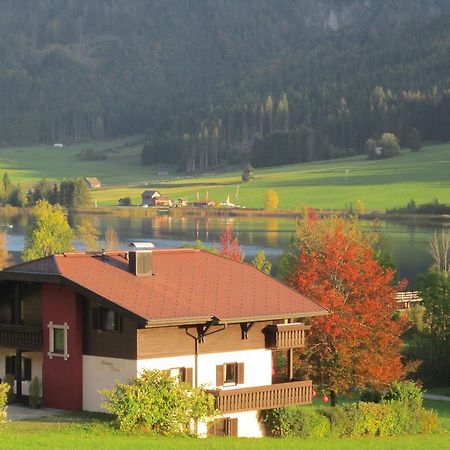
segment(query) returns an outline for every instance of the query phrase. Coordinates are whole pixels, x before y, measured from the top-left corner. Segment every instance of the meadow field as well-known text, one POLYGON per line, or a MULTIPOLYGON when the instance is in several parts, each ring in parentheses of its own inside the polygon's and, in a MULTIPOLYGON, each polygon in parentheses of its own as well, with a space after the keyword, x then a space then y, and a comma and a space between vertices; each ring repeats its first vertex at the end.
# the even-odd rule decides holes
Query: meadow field
POLYGON ((417 450, 421 449, 433 450, 450 448, 450 402, 425 400, 425 406, 438 411, 443 427, 439 433, 426 435, 365 438, 319 438, 311 439, 289 438, 268 438, 256 439, 234 438, 214 438, 200 439, 184 437, 174 437, 152 436, 140 433, 122 433, 115 430, 107 418, 83 413, 69 413, 59 416, 32 421, 10 422, 0 430, 0 449, 15 449, 19 448, 36 449, 48 448, 55 449, 121 449, 126 448, 141 449, 209 449, 213 450, 227 448, 265 450, 274 449, 337 450, 358 449, 393 450, 417 450))
POLYGON ((92 176, 98 177, 104 186, 93 194, 99 205, 118 205, 118 198, 131 197, 133 204, 139 205, 143 189, 156 189, 174 199, 185 197, 192 201, 198 198, 221 202, 229 197, 231 202, 249 208, 263 208, 263 198, 267 190, 274 190, 279 195, 279 209, 299 209, 305 206, 328 209, 343 209, 358 201, 362 202, 365 213, 404 205, 412 198, 418 203, 426 203, 437 197, 441 203, 450 203, 450 143, 424 147, 420 152, 402 151, 401 156, 385 160, 369 160, 363 155, 343 159, 259 169, 255 169, 255 179, 247 184, 241 181, 242 169, 221 173, 210 173, 191 176, 175 173, 174 167, 160 166, 142 166, 139 158, 143 140, 129 138, 112 141, 71 145, 60 149, 49 146, 44 146, 8 149, 0 149, 0 170, 7 171, 13 183, 21 182, 25 187, 45 177, 50 181, 59 181, 65 178, 92 176), (107 157, 105 161, 80 161, 77 156, 82 150, 92 148, 107 157))

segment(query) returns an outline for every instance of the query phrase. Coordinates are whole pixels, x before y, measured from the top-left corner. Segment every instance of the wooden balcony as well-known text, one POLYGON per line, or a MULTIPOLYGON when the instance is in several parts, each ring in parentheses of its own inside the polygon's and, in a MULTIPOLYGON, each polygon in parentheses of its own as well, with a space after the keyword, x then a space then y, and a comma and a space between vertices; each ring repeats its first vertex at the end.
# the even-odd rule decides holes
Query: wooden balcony
POLYGON ((41 351, 43 343, 42 334, 42 328, 22 325, 6 324, 0 324, 0 346, 5 347, 13 348, 21 350, 36 351, 41 351))
POLYGON ((255 410, 262 410, 288 406, 308 404, 312 403, 312 380, 305 381, 291 382, 271 385, 236 389, 227 389, 210 391, 216 398, 216 408, 224 414, 255 410))
POLYGON ((406 292, 397 292, 396 296, 396 300, 399 305, 399 310, 407 310, 423 301, 418 291, 408 291, 406 292))
POLYGON ((296 348, 303 348, 306 344, 306 335, 310 327, 301 323, 291 323, 287 324, 268 325, 264 330, 265 336, 265 343, 267 349, 278 350, 296 348))

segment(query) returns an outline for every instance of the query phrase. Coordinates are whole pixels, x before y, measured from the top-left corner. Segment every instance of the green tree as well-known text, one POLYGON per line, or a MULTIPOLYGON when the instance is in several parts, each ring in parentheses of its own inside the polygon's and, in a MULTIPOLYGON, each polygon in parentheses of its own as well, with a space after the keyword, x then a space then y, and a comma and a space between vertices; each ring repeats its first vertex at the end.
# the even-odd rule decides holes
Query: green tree
POLYGON ((408 135, 407 142, 408 147, 413 151, 419 151, 422 147, 422 140, 421 136, 419 132, 416 128, 413 127, 410 131, 408 135))
POLYGON ((3 181, 2 179, 4 190, 4 192, 7 193, 9 189, 10 185, 11 187, 11 182, 9 176, 7 172, 5 172, 3 176, 3 181))
POLYGON ((398 155, 400 150, 400 147, 398 139, 393 133, 383 133, 382 137, 381 135, 380 145, 382 148, 382 156, 387 158, 398 155))
POLYGON ((10 190, 10 193, 9 193, 7 202, 12 206, 18 207, 22 207, 25 206, 26 202, 26 196, 20 184, 18 184, 15 189, 10 190))
POLYGON ((247 164, 246 168, 243 171, 243 173, 241 177, 243 182, 247 182, 254 179, 254 168, 250 165, 252 164, 247 164))
POLYGON ((74 181, 74 194, 73 198, 72 207, 77 208, 92 206, 93 202, 92 195, 86 184, 83 180, 79 178, 74 181))
POLYGON ((68 222, 67 213, 65 209, 59 205, 51 205, 45 200, 40 200, 33 209, 36 219, 35 226, 30 228, 27 233, 22 258, 25 261, 36 259, 57 253, 61 253, 72 249, 73 232, 68 222))
POLYGON ((255 257, 252 261, 252 263, 254 267, 268 275, 270 274, 272 268, 272 264, 271 263, 266 257, 265 252, 262 250, 256 253, 255 257))

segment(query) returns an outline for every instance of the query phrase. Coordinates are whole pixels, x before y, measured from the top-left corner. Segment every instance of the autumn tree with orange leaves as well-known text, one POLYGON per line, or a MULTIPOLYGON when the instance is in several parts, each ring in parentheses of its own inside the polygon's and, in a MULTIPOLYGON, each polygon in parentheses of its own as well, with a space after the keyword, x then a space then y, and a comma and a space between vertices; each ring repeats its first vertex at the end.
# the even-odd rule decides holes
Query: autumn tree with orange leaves
POLYGON ((240 262, 243 260, 243 255, 241 247, 240 248, 238 237, 234 236, 233 235, 231 226, 228 226, 220 235, 220 243, 221 241, 220 255, 224 256, 233 260, 240 262))
POLYGON ((286 275, 286 283, 331 311, 331 315, 311 318, 312 327, 307 348, 300 356, 309 374, 316 383, 330 389, 347 390, 352 387, 365 388, 381 388, 405 376, 408 370, 401 361, 401 336, 408 326, 406 321, 396 315, 395 295, 404 285, 394 283, 394 271, 381 265, 375 257, 370 236, 364 235, 357 222, 334 218, 325 220, 307 219, 299 224, 296 236, 287 255, 289 269, 286 275))

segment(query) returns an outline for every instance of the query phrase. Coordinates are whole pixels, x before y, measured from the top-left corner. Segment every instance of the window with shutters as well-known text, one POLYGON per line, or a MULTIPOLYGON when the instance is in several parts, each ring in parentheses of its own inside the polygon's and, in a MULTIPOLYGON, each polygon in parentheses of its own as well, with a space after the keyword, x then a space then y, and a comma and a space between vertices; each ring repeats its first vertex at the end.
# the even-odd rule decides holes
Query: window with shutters
POLYGON ((191 368, 184 367, 180 367, 178 368, 172 368, 167 370, 167 372, 170 376, 170 377, 174 378, 180 382, 190 383, 188 384, 192 385, 193 383, 193 369, 191 368))
POLYGON ((216 367, 216 386, 232 386, 244 383, 244 363, 232 362, 234 363, 227 363, 217 366, 216 367))
MULTIPOLYGON (((32 366, 31 358, 21 357, 21 381, 31 381, 32 377, 32 374, 31 370, 32 366)), ((15 379, 17 379, 16 366, 16 356, 6 356, 5 361, 5 375, 9 374, 13 375, 15 379)))
POLYGON ((93 328, 98 330, 105 331, 113 332, 114 331, 118 332, 122 332, 123 317, 116 312, 110 309, 102 307, 93 309, 93 328))
POLYGON ((214 421, 212 425, 208 428, 208 435, 213 436, 238 436, 238 418, 232 418, 226 417, 221 419, 214 421))

